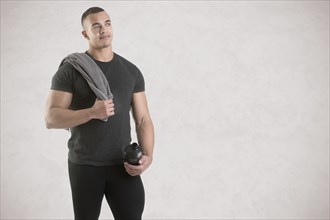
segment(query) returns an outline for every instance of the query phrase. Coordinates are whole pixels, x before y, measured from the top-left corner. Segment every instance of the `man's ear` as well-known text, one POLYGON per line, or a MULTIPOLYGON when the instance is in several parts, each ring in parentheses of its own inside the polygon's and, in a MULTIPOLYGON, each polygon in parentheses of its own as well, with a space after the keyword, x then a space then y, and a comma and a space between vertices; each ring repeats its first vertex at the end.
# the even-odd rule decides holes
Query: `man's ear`
POLYGON ((82 34, 84 37, 85 38, 89 40, 89 38, 85 30, 84 31, 83 29, 82 34))

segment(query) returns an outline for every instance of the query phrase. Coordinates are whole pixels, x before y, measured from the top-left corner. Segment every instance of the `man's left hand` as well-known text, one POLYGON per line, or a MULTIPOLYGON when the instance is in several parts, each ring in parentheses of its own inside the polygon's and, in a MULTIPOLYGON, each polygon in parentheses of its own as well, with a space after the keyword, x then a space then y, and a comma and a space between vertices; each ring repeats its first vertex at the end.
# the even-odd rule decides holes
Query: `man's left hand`
POLYGON ((144 154, 140 160, 138 165, 132 165, 126 162, 125 161, 124 166, 125 168, 127 173, 132 176, 136 176, 140 175, 151 165, 152 161, 152 157, 145 155, 144 154))

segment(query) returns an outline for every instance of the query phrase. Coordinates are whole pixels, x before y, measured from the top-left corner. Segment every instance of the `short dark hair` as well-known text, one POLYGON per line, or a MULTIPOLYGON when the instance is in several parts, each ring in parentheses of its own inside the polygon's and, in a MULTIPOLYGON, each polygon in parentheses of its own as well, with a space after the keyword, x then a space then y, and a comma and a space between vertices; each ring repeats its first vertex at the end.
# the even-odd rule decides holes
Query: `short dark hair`
POLYGON ((88 9, 83 13, 83 14, 81 18, 81 24, 83 27, 83 22, 88 15, 98 13, 103 11, 105 10, 99 7, 92 7, 88 9))

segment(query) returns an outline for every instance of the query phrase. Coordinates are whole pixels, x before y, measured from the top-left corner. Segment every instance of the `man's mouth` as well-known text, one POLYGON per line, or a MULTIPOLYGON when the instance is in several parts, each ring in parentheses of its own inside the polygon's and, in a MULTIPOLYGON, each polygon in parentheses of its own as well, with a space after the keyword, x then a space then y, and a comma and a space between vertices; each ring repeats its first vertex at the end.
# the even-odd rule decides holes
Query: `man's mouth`
POLYGON ((110 37, 110 35, 105 35, 103 36, 102 36, 98 39, 102 39, 100 40, 105 39, 109 39, 110 37))

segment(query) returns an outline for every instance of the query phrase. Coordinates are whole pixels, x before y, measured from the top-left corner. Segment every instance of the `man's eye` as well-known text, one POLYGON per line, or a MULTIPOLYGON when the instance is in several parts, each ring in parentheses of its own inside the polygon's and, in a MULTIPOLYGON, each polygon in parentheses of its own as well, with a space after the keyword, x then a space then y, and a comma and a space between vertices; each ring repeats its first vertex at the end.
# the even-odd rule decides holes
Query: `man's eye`
POLYGON ((100 28, 100 26, 99 25, 95 25, 94 27, 93 25, 93 30, 99 30, 100 28))
POLYGON ((108 27, 111 26, 111 23, 109 22, 104 25, 108 27))

